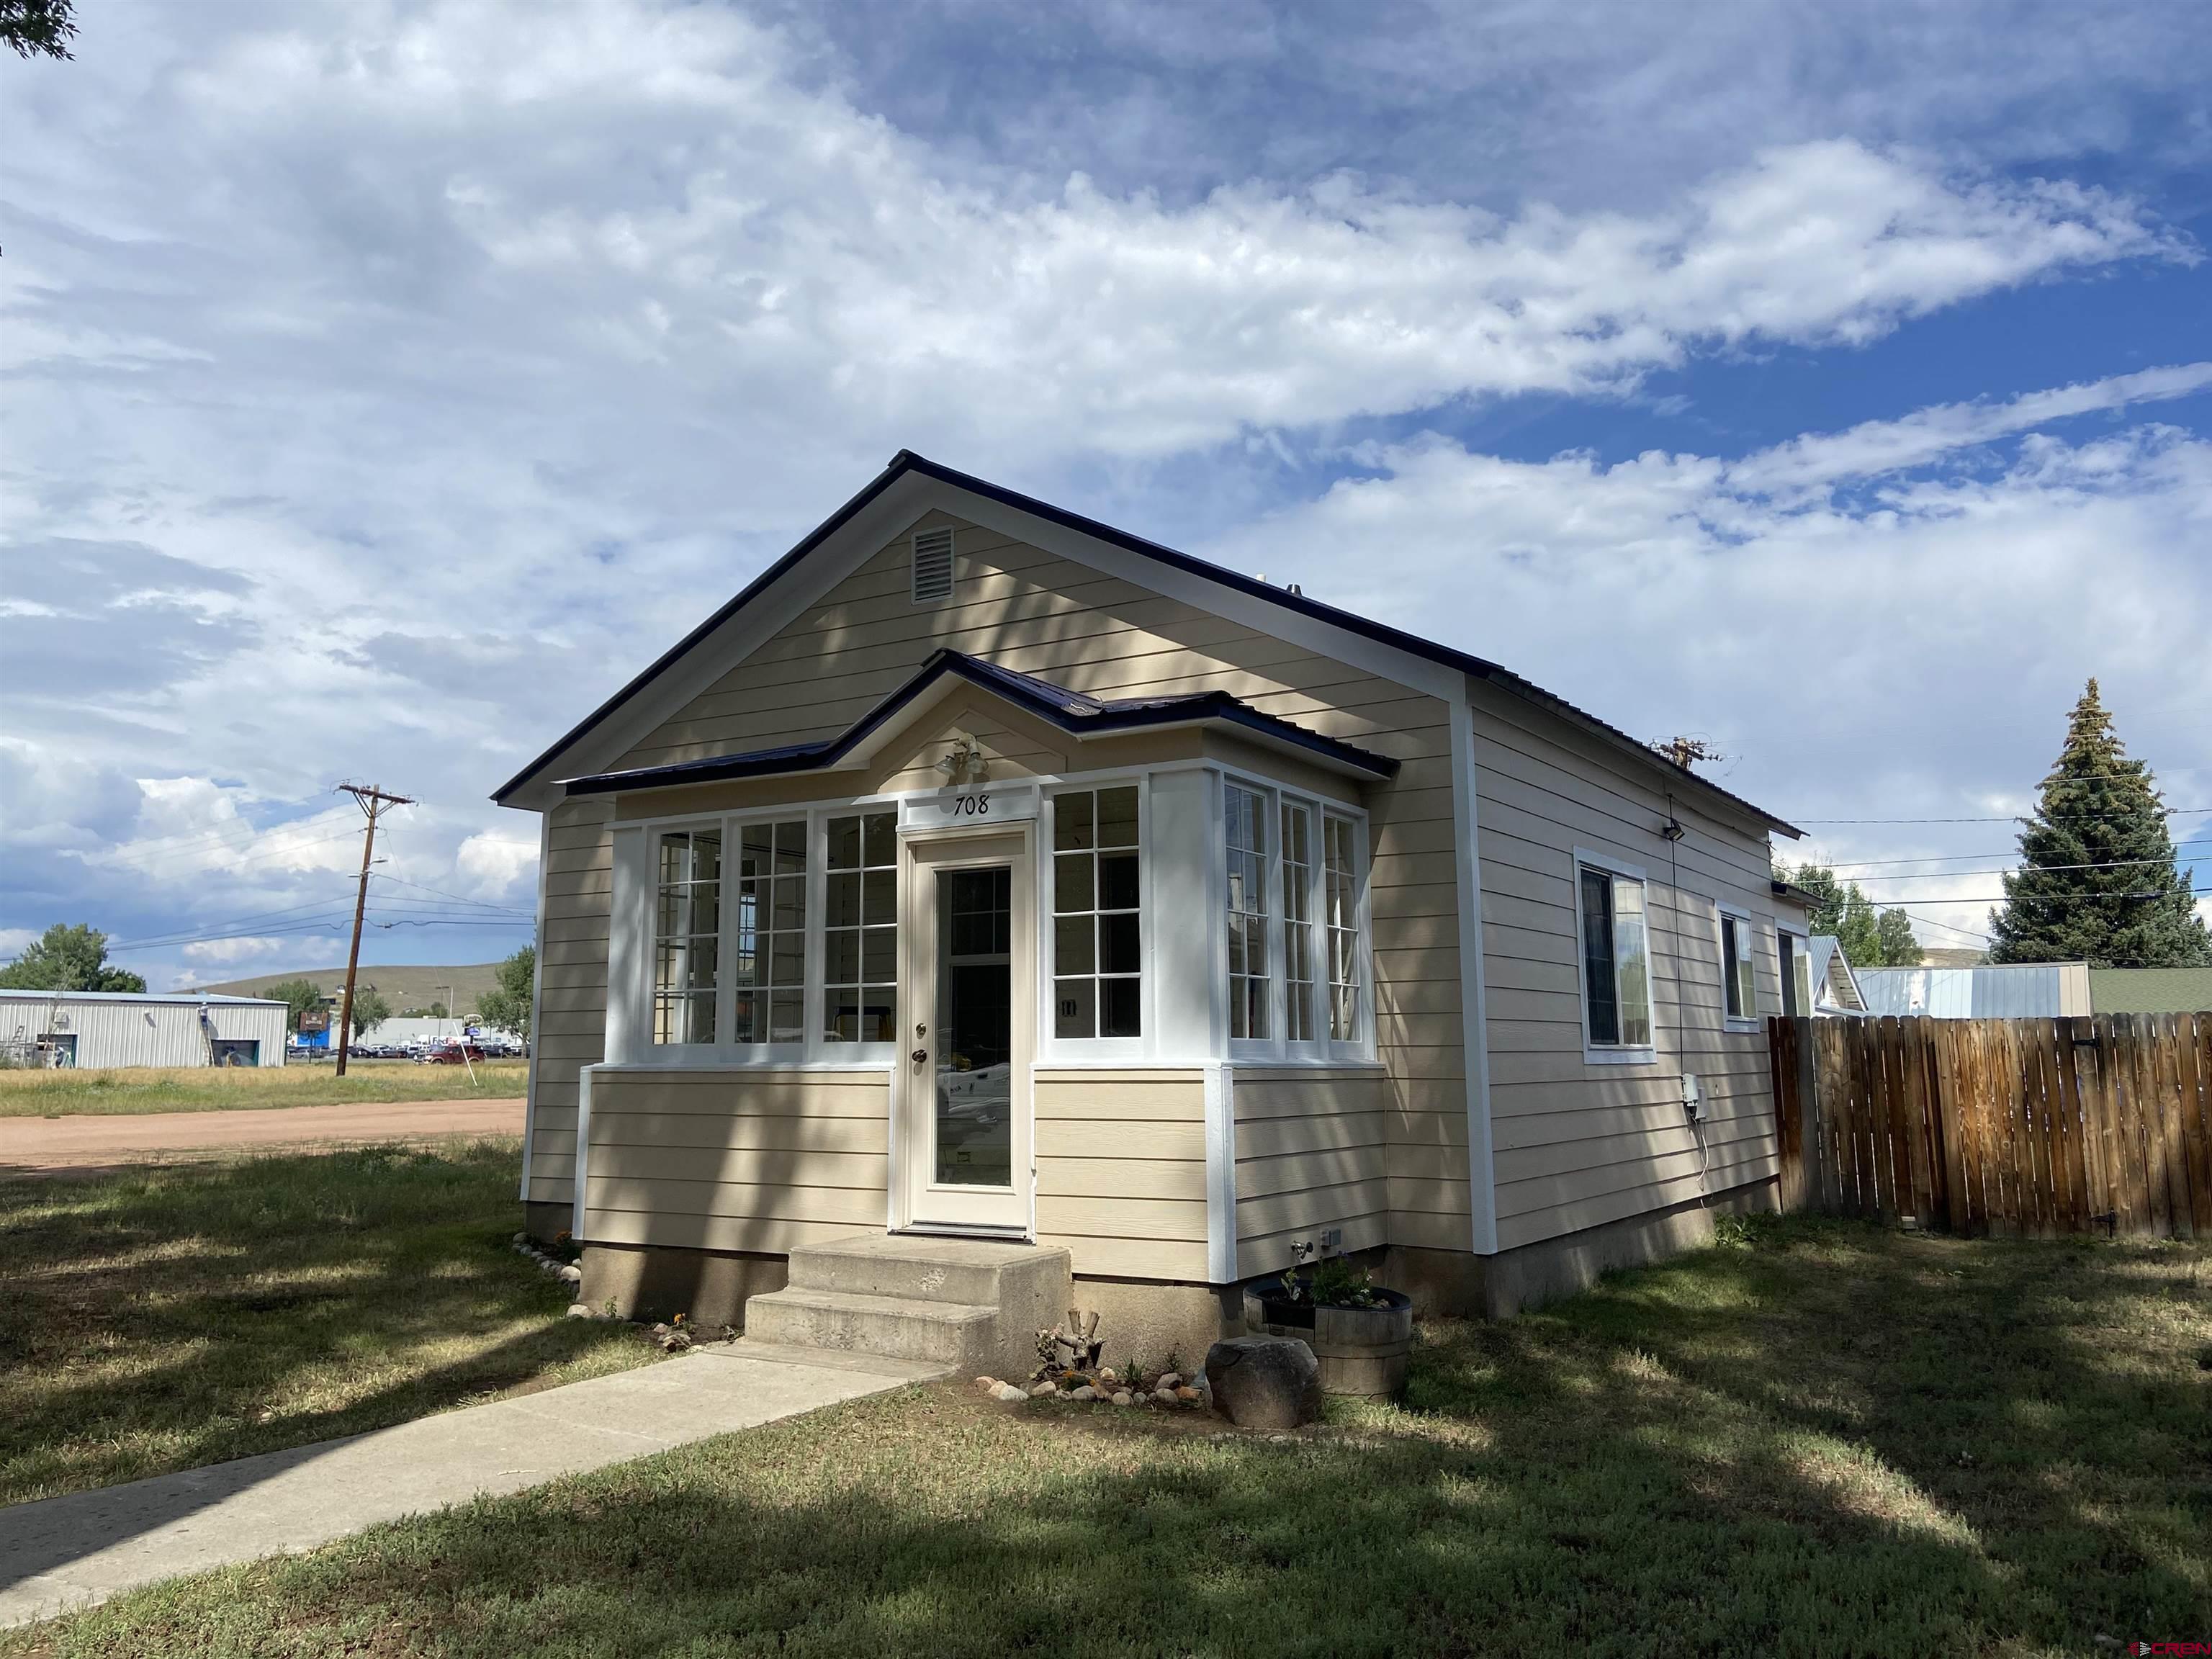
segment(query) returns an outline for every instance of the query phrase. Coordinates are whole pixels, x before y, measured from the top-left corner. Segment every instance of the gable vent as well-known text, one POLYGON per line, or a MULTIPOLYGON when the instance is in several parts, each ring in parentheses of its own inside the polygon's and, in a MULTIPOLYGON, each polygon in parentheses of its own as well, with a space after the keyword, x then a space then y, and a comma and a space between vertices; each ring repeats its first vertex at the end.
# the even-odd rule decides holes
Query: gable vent
POLYGON ((933 602, 950 598, 953 588, 953 532, 950 527, 915 532, 912 540, 911 568, 911 595, 915 604, 933 602))

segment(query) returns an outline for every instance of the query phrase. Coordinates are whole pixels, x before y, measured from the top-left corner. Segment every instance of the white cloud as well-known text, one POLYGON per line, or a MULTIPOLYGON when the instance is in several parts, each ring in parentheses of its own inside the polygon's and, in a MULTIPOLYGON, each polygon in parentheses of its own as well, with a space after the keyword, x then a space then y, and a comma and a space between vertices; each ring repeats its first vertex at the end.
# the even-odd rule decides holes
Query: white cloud
POLYGON ((11 961, 39 937, 40 930, 22 927, 0 927, 0 958, 11 961))
POLYGON ((180 952, 186 960, 198 963, 233 964, 278 955, 295 956, 304 954, 301 940, 287 937, 246 937, 195 942, 183 946, 180 952))
MULTIPOLYGON (((512 835, 488 831, 469 836, 459 846, 454 861, 469 892, 480 898, 495 899, 510 894, 526 877, 535 876, 538 850, 535 841, 512 835)), ((534 893, 524 895, 534 903, 534 893)))

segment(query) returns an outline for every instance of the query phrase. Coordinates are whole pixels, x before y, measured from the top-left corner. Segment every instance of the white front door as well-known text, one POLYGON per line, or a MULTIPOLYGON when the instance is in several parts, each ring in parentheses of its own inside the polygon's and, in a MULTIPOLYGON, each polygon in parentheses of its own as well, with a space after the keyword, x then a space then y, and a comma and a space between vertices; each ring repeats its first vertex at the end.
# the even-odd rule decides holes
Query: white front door
POLYGON ((907 840, 898 1104, 904 1226, 1027 1237, 1030 1229, 1032 1162, 1030 1075, 1036 1017, 1034 877, 1030 825, 1018 830, 916 837, 907 840))

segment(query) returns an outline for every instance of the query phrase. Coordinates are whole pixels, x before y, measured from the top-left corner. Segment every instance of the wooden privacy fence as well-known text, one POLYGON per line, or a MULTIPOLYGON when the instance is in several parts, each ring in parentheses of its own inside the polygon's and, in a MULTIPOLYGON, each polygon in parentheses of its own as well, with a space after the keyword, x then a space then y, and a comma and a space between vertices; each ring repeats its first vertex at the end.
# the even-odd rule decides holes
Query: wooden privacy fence
POLYGON ((2057 1235, 2082 1232, 2212 1238, 2212 1014, 1963 1021, 1916 1018, 1771 1019, 1769 1031, 1781 1148, 1783 1207, 1850 1215, 1911 1218, 1961 1234, 2057 1235))

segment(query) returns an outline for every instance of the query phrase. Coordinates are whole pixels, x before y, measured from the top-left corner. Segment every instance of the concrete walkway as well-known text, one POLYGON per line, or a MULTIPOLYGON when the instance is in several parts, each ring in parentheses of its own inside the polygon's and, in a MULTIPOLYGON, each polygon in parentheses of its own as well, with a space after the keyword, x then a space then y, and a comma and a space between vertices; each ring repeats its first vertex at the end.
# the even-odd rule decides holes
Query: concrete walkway
POLYGON ((520 1135, 525 1124, 525 1103, 520 1098, 407 1103, 352 1103, 156 1114, 71 1115, 55 1118, 0 1117, 0 1167, 48 1172, 80 1171, 240 1150, 307 1149, 397 1141, 420 1141, 451 1136, 520 1135))
POLYGON ((441 1413, 375 1432, 0 1510, 0 1628, 98 1602, 145 1583, 276 1553, 297 1553, 372 1525, 488 1494, 499 1494, 945 1374, 945 1368, 866 1355, 835 1355, 744 1343, 704 1347, 677 1358, 514 1399, 441 1413))

